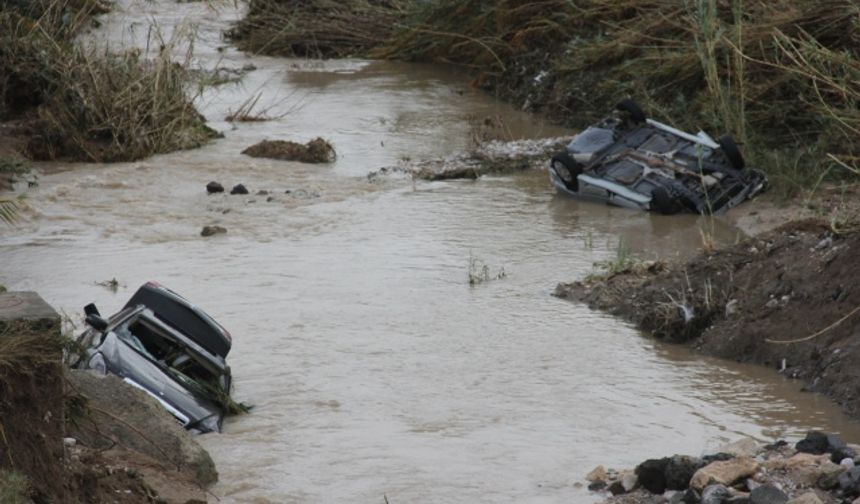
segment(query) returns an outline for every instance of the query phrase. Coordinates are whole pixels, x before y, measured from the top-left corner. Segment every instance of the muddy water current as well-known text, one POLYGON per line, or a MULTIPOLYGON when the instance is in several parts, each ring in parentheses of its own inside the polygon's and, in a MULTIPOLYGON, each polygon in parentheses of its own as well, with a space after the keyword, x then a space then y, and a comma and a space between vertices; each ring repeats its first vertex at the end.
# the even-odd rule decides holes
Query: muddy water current
MULTIPOLYGON (((199 438, 215 459, 221 478, 212 491, 224 502, 384 502, 400 503, 591 502, 597 499, 577 484, 594 465, 631 466, 648 457, 677 453, 699 454, 745 434, 760 440, 797 437, 809 427, 838 431, 851 440, 860 441, 860 429, 823 398, 800 392, 800 385, 768 370, 708 359, 648 339, 624 323, 549 295, 557 282, 584 277, 623 247, 642 258, 686 256, 701 247, 700 221, 693 217, 662 217, 578 202, 554 195, 544 171, 484 178, 477 181, 417 182, 399 178, 367 180, 368 172, 404 159, 443 156, 469 147, 473 118, 502 117, 512 138, 569 135, 471 89, 463 73, 438 67, 354 60, 322 62, 248 56, 224 45, 218 34, 238 11, 159 1, 123 5, 107 17, 92 39, 144 46, 147 23, 157 22, 166 32, 182 19, 196 23, 195 64, 202 68, 255 66, 238 82, 207 89, 197 102, 211 124, 226 136, 203 148, 118 165, 46 165, 18 227, 0 231, 1 283, 14 290, 35 290, 74 319, 90 300, 109 313, 119 308, 138 285, 153 278, 184 294, 224 324, 235 336, 231 358, 237 399, 256 405, 252 414, 228 419, 222 433, 199 438), (340 156, 333 165, 310 165, 254 159, 239 154, 243 148, 264 138, 306 141, 320 134, 333 142, 340 156), (253 95, 275 120, 231 125, 222 118, 253 95), (204 185, 211 180, 248 186, 249 196, 206 195, 204 185), (505 277, 470 286, 470 258, 505 277), (202 225, 226 226, 227 234, 205 239, 199 236, 202 225), (115 277, 121 285, 116 293, 95 284, 115 277)), ((741 233, 717 219, 714 233, 720 244, 735 241, 741 233)))

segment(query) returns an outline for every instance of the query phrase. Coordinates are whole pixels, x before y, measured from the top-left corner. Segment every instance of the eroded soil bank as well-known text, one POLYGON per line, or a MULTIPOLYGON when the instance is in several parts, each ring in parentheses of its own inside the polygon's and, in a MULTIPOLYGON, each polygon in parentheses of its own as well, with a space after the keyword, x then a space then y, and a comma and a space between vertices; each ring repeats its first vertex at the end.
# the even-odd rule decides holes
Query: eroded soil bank
POLYGON ((609 312, 633 322, 659 339, 688 344, 703 354, 769 366, 788 376, 804 380, 809 390, 823 393, 837 401, 850 416, 860 418, 860 370, 856 365, 860 358, 860 234, 855 229, 836 233, 832 226, 816 219, 794 222, 721 250, 703 253, 688 262, 648 268, 634 268, 606 277, 559 284, 554 292, 556 296, 586 303, 593 308, 609 312))

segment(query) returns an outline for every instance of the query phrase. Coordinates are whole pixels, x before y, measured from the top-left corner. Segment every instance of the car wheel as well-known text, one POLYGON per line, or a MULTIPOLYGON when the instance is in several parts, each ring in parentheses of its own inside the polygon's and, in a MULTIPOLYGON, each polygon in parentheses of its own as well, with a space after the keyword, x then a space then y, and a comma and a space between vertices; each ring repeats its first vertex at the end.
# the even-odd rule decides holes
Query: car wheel
POLYGON ((578 183, 577 179, 578 175, 582 173, 582 165, 579 163, 565 150, 552 157, 551 164, 552 167, 562 180, 569 186, 576 188, 578 187, 578 183))
POLYGON ((631 119, 636 123, 643 123, 648 119, 645 113, 633 99, 622 99, 616 106, 617 110, 628 113, 631 119))
POLYGON ((678 202, 673 198, 665 187, 656 187, 651 194, 652 198, 650 204, 650 208, 662 214, 667 215, 678 213, 679 209, 678 202))
POLYGON ((736 143, 730 134, 724 134, 719 138, 718 143, 721 149, 731 164, 734 169, 742 170, 745 166, 745 161, 736 143))

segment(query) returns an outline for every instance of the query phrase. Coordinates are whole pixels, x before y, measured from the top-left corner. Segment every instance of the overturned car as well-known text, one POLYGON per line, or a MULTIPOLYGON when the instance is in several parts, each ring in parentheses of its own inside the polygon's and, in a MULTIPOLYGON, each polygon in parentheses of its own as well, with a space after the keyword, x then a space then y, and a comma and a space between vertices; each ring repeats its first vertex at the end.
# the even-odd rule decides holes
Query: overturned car
POLYGON ((633 100, 624 100, 616 106, 620 113, 606 118, 577 134, 564 150, 553 157, 549 169, 550 180, 559 192, 581 198, 629 208, 654 211, 665 214, 684 212, 707 214, 721 213, 764 191, 767 185, 766 177, 760 171, 746 168, 743 156, 730 135, 724 135, 716 141, 703 132, 693 135, 648 118, 633 100))
POLYGON ((85 306, 86 320, 89 327, 77 340, 83 353, 71 366, 117 375, 127 383, 144 391, 161 403, 187 429, 201 432, 220 431, 223 419, 229 408, 232 382, 231 371, 225 360, 232 342, 228 332, 204 312, 177 294, 151 281, 141 287, 122 310, 107 319, 102 318, 97 308, 92 304, 85 306))

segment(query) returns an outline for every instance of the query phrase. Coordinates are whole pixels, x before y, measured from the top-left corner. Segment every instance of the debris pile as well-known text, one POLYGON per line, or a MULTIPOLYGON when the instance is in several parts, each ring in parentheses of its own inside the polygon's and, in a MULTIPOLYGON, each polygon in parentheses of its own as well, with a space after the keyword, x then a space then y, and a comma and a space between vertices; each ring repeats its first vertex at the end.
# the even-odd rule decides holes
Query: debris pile
POLYGON ((697 457, 682 455, 646 460, 632 470, 607 470, 599 465, 587 475, 588 489, 612 494, 603 502, 607 504, 628 503, 714 504, 814 504, 859 502, 860 493, 860 446, 847 444, 834 434, 812 431, 793 447, 785 441, 760 446, 750 439, 742 439, 720 449, 718 453, 697 457))

